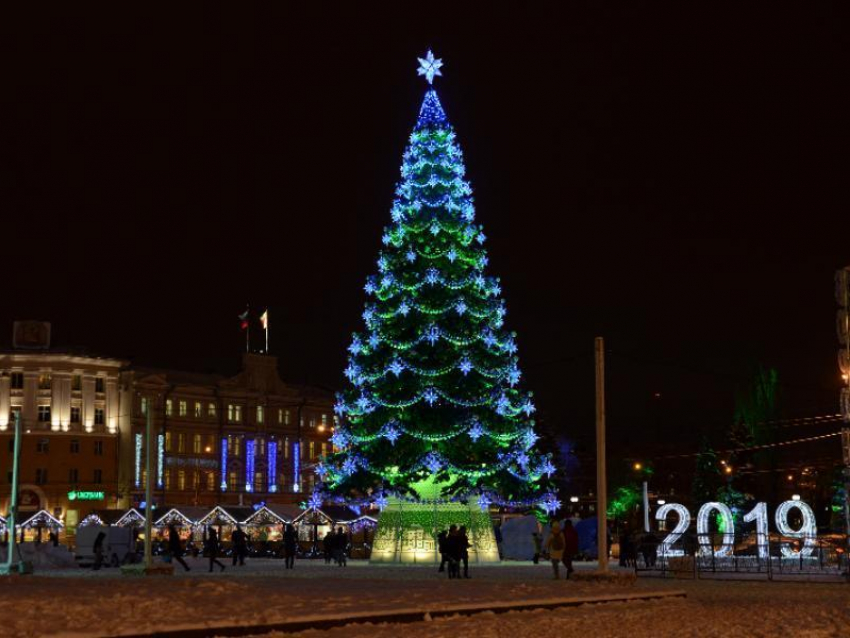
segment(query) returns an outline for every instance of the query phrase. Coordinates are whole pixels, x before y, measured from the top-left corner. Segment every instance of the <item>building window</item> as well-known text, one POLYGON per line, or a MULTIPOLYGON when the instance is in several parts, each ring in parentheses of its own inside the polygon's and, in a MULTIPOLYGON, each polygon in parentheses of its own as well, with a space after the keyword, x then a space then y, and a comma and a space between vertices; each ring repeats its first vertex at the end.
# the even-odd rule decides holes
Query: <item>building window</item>
POLYGON ((196 401, 194 405, 194 414, 195 418, 201 418, 202 416, 202 406, 201 402, 197 401, 196 401))
POLYGON ((290 422, 290 410, 286 409, 284 413, 284 424, 289 426, 290 422))
POLYGON ((48 480, 47 477, 47 468, 37 468, 36 471, 35 483, 41 485, 46 484, 48 480))
POLYGON ((184 491, 186 487, 186 480, 185 471, 181 469, 178 472, 177 489, 180 491, 184 491))
POLYGON ((80 451, 80 443, 79 439, 71 439, 70 444, 70 453, 75 454, 79 453, 80 451))
POLYGON ((197 469, 193 471, 192 482, 192 488, 196 490, 200 490, 200 473, 197 469))
POLYGON ((255 456, 265 456, 265 441, 261 438, 257 438, 255 444, 255 456))
POLYGON ((22 390, 24 386, 24 376, 22 372, 13 372, 10 376, 10 388, 16 390, 22 390))
POLYGON ((173 400, 171 399, 167 399, 166 402, 166 416, 171 416, 173 413, 173 400))
POLYGON ((257 406, 256 411, 256 416, 257 424, 263 425, 264 421, 264 407, 262 406, 257 406))
POLYGON ((49 453, 49 439, 45 438, 40 438, 37 442, 37 453, 49 453))
POLYGON ((51 409, 50 405, 38 405, 38 422, 43 423, 49 423, 51 420, 51 409))
POLYGON ((178 447, 177 452, 180 453, 185 453, 185 433, 178 433, 177 438, 178 447))
POLYGON ((216 487, 215 486, 215 473, 212 471, 208 471, 206 474, 206 491, 215 491, 216 487))
POLYGON ((141 397, 141 414, 143 415, 147 415, 148 407, 148 399, 145 397, 141 397))
POLYGON ((327 444, 326 442, 322 442, 321 445, 321 454, 322 456, 326 456, 327 454, 327 444))
POLYGON ((69 469, 69 483, 73 485, 77 483, 79 475, 78 470, 77 468, 73 468, 69 469))
POLYGON ((263 472, 255 472, 254 479, 254 492, 264 492, 265 490, 263 476, 263 472))
POLYGON ((309 426, 312 430, 313 429, 316 427, 316 419, 313 417, 311 417, 309 421, 309 426))
POLYGON ((287 459, 289 458, 289 438, 285 436, 284 441, 284 458, 287 459))
POLYGON ((309 456, 310 460, 315 458, 315 442, 310 440, 309 445, 309 456))
POLYGON ((283 410, 282 408, 278 408, 278 424, 283 424, 284 420, 283 414, 283 410))
POLYGON ((95 408, 95 425, 104 425, 104 408, 95 408))
POLYGON ((241 455, 241 436, 236 436, 233 440, 233 446, 232 444, 233 453, 236 457, 241 455))
POLYGON ((326 413, 322 413, 321 416, 321 425, 325 428, 328 424, 328 416, 326 413))
POLYGON ((172 433, 170 432, 166 432, 165 435, 165 449, 168 453, 172 451, 172 433))
POLYGON ((169 470, 164 470, 163 472, 164 484, 165 489, 167 490, 171 489, 171 471, 169 470))
POLYGON ((93 476, 93 482, 98 485, 102 483, 102 470, 100 469, 94 469, 93 476))
POLYGON ((179 400, 179 416, 183 417, 187 416, 187 401, 183 400, 179 400))
POLYGON ((103 377, 96 377, 95 380, 95 392, 98 393, 104 393, 104 381, 105 381, 103 377))
POLYGON ((228 404, 228 421, 237 423, 242 421, 242 406, 234 404, 228 404))
POLYGON ((72 388, 71 386, 72 391, 78 392, 81 391, 82 384, 81 382, 82 380, 81 375, 74 375, 72 378, 72 388))
POLYGON ((200 434, 193 434, 193 454, 200 454, 202 450, 202 438, 200 434))
POLYGON ((238 474, 234 471, 230 471, 228 478, 228 489, 232 491, 237 490, 237 486, 238 474))
POLYGON ((80 423, 81 419, 81 408, 77 406, 72 406, 70 414, 70 423, 80 423))
POLYGON ((211 434, 206 437, 207 442, 204 451, 208 453, 214 454, 216 449, 216 436, 211 434))
POLYGON ((51 375, 48 373, 41 373, 38 378, 38 389, 42 390, 51 389, 51 375))
POLYGON ((95 441, 94 442, 94 454, 100 456, 104 455, 103 454, 103 442, 99 440, 95 441))
POLYGON ((216 416, 216 404, 214 403, 209 403, 208 406, 208 417, 211 418, 215 418, 216 416))

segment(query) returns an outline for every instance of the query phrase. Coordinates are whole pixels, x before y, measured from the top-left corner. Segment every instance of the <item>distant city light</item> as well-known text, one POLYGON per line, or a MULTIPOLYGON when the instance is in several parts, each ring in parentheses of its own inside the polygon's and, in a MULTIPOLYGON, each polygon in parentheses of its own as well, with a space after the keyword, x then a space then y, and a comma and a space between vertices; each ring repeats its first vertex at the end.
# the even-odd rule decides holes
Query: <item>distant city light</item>
POLYGON ((574 496, 570 497, 570 502, 573 503, 578 503, 579 501, 579 497, 577 496, 574 496))

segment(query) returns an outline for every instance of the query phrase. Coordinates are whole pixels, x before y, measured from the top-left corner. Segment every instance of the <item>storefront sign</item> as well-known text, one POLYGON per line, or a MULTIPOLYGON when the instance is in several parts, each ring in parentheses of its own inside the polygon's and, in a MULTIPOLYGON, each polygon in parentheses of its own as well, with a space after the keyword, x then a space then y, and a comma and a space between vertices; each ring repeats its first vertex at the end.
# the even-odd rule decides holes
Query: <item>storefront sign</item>
POLYGON ((68 499, 72 501, 75 500, 86 501, 103 500, 105 497, 105 491, 70 491, 68 494, 68 499))

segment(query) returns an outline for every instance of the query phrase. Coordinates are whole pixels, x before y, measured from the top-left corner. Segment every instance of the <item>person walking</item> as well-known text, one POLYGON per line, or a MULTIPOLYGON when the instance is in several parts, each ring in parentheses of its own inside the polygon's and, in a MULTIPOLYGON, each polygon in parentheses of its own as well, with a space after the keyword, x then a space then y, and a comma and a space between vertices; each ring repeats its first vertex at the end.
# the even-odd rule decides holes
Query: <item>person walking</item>
POLYGON ((336 539, 332 528, 325 535, 323 539, 323 545, 325 564, 329 565, 334 557, 334 546, 336 539))
POLYGON ((224 572, 225 565, 218 560, 217 557, 220 548, 219 545, 218 535, 214 527, 209 526, 206 544, 206 549, 209 559, 209 572, 213 572, 214 565, 218 565, 220 567, 220 571, 224 572))
POLYGON ((175 560, 183 566, 186 571, 190 571, 190 568, 183 559, 183 549, 179 533, 175 525, 173 523, 168 526, 169 535, 168 540, 169 550, 173 560, 175 560))
POLYGON ((540 556, 542 552, 542 547, 543 541, 540 533, 536 531, 532 533, 532 537, 534 548, 533 562, 536 566, 539 563, 540 556))
POLYGON ((458 541, 460 552, 460 559, 463 565, 463 578, 468 579, 470 578, 469 573, 469 554, 468 550, 471 545, 469 541, 468 534, 466 526, 461 526, 459 530, 459 541, 458 541))
POLYGON ((447 530, 441 530, 437 536, 438 551, 440 555, 441 559, 440 565, 438 571, 440 573, 444 572, 447 561, 446 546, 447 534, 447 530))
POLYGON ((346 553, 348 542, 347 536, 344 532, 342 527, 339 527, 336 536, 333 546, 334 546, 335 558, 339 566, 346 567, 347 563, 346 553))
POLYGON ((575 529, 571 520, 566 519, 563 532, 565 548, 564 546, 563 560, 566 570, 566 578, 568 579, 574 570, 573 565, 573 558, 578 554, 579 541, 578 534, 575 529))
POLYGON ((93 570, 97 571, 101 568, 103 561, 103 551, 104 553, 103 545, 106 535, 102 530, 97 535, 93 545, 94 561, 93 570))
POLYGON ((236 527, 231 536, 231 540, 233 548, 232 561, 232 565, 236 566, 238 561, 239 566, 244 566, 244 562, 247 551, 247 536, 237 523, 236 527))
POLYGON ((558 522, 553 522, 549 536, 546 542, 546 548, 548 551, 552 565, 554 574, 554 579, 560 579, 559 564, 563 557, 565 546, 564 537, 558 522))
POLYGON ((293 524, 287 524, 283 537, 285 557, 285 569, 293 569, 297 545, 297 536, 293 524))

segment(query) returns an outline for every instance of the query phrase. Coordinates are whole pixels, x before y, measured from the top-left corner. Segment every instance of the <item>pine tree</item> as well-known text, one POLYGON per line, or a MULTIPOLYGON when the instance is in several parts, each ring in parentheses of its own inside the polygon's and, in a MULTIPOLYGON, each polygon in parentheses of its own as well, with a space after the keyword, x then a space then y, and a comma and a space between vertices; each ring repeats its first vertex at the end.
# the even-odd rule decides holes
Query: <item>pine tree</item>
MULTIPOLYGON (((531 393, 521 390, 515 335, 505 328, 506 311, 498 279, 485 274, 488 263, 483 228, 475 222, 475 209, 460 147, 435 90, 429 86, 407 146, 391 212, 392 224, 385 229, 376 274, 369 277, 364 288, 368 298, 363 315, 366 329, 353 335, 346 375, 349 382, 337 399, 336 410, 340 420, 331 439, 337 451, 318 467, 324 493, 313 496, 317 500, 329 494, 352 502, 386 504, 388 499, 420 503, 473 501, 485 510, 492 504, 537 504, 552 510, 560 505, 550 489, 554 467, 549 457, 535 452, 534 405, 531 393)), ((429 51, 419 71, 431 82, 442 64, 429 51)))

